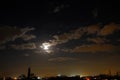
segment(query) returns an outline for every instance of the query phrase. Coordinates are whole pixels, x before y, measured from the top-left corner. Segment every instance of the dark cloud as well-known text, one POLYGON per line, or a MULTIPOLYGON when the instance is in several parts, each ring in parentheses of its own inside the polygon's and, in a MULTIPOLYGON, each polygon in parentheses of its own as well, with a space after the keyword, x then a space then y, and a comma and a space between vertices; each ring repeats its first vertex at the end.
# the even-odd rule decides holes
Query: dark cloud
POLYGON ((48 59, 48 61, 52 61, 59 62, 69 61, 73 61, 78 60, 77 58, 65 57, 58 57, 56 58, 52 58, 48 59))
POLYGON ((55 7, 53 11, 55 13, 59 12, 66 8, 70 6, 71 5, 66 5, 62 4, 60 5, 55 7))
POLYGON ((24 43, 22 44, 13 44, 9 46, 12 48, 18 50, 33 49, 36 49, 36 47, 35 43, 24 43))
POLYGON ((24 56, 29 57, 27 56, 31 56, 28 54, 24 54, 24 56))
POLYGON ((49 13, 58 13, 64 10, 65 9, 66 9, 71 6, 70 5, 68 2, 70 1, 65 2, 67 1, 62 1, 62 3, 60 2, 61 3, 56 2, 52 2, 52 1, 48 3, 49 7, 49 13))
POLYGON ((61 44, 64 43, 68 42, 70 40, 75 39, 79 39, 84 35, 93 35, 91 36, 95 35, 94 37, 86 36, 88 37, 84 39, 87 39, 88 42, 94 42, 91 44, 87 44, 83 43, 80 45, 79 46, 75 46, 71 49, 62 49, 62 51, 71 53, 75 53, 88 52, 92 53, 103 52, 119 52, 120 47, 118 44, 117 46, 113 45, 112 46, 112 40, 107 38, 108 35, 113 35, 115 31, 119 31, 120 29, 119 24, 111 23, 103 26, 99 24, 92 25, 84 27, 79 28, 70 33, 65 33, 61 35, 59 35, 55 37, 56 41, 57 42, 61 44), (111 43, 107 43, 107 42, 111 42, 111 43), (85 34, 86 33, 88 34, 85 34))
POLYGON ((101 29, 101 32, 100 30, 99 35, 104 36, 110 35, 114 33, 115 31, 120 30, 120 25, 119 24, 111 23, 106 25, 101 29))
POLYGON ((98 16, 98 9, 96 7, 92 12, 94 18, 97 18, 98 16))
POLYGON ((32 35, 24 34, 22 37, 22 39, 26 41, 29 40, 36 38, 36 36, 31 34, 32 35))
POLYGON ((56 13, 60 11, 60 7, 57 6, 54 10, 53 12, 56 13))
POLYGON ((50 39, 50 43, 54 45, 65 43, 66 43, 70 40, 77 39, 81 38, 85 31, 85 29, 81 28, 75 30, 68 32, 70 33, 64 33, 60 35, 54 35, 53 38, 55 39, 51 40, 50 39))
POLYGON ((108 24, 104 26, 103 26, 100 24, 91 25, 78 28, 78 29, 70 31, 71 32, 61 34, 59 35, 54 35, 53 38, 55 39, 51 40, 50 39, 50 43, 54 45, 66 43, 70 41, 71 40, 79 39, 84 35, 93 35, 93 34, 97 36, 93 39, 92 39, 88 37, 88 41, 92 41, 96 43, 104 43, 104 41, 108 41, 104 38, 103 39, 101 38, 97 38, 100 36, 107 37, 105 36, 110 35, 114 33, 115 31, 120 30, 119 24, 111 23, 109 24, 108 24))
POLYGON ((93 42, 97 44, 102 44, 106 42, 107 41, 109 41, 104 38, 96 37, 98 38, 88 38, 87 40, 91 42, 93 42))
POLYGON ((28 28, 30 27, 23 28, 15 27, 7 26, 3 26, 1 27, 0 28, 0 44, 6 43, 6 42, 10 41, 14 41, 18 38, 21 38, 25 40, 29 40, 33 38, 35 38, 35 36, 34 35, 30 36, 26 34, 28 32, 34 30, 34 28, 28 28), (28 38, 28 36, 29 36, 29 37, 28 38))
POLYGON ((89 34, 94 34, 99 32, 100 30, 101 25, 99 24, 93 24, 95 25, 91 25, 84 28, 86 31, 84 32, 87 32, 89 34))
POLYGON ((76 53, 87 52, 91 53, 90 52, 92 53, 101 52, 110 52, 117 51, 115 52, 120 51, 120 46, 116 46, 108 44, 101 44, 103 45, 99 44, 91 44, 93 45, 89 45, 77 46, 72 49, 63 49, 63 51, 72 53, 76 53))

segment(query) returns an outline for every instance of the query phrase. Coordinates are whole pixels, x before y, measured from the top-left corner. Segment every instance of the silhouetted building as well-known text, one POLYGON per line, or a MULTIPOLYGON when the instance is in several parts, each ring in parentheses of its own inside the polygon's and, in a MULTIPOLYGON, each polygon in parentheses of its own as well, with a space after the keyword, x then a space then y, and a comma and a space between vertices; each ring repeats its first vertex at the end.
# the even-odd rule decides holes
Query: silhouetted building
POLYGON ((27 76, 28 80, 30 80, 31 70, 30 66, 28 69, 28 75, 27 76))

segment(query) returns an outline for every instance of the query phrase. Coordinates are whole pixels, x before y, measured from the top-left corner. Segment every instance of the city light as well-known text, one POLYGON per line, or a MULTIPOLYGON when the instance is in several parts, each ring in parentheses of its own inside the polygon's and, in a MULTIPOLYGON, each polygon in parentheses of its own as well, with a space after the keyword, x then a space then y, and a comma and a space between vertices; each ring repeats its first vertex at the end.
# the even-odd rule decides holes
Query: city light
POLYGON ((15 80, 17 80, 17 77, 12 78, 15 80))
POLYGON ((42 79, 39 77, 37 77, 37 79, 42 79))

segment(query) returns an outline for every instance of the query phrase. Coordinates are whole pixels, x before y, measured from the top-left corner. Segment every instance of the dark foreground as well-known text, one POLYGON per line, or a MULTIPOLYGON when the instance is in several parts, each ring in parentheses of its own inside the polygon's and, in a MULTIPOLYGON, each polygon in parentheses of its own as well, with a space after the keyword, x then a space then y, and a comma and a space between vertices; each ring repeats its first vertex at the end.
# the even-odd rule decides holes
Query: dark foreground
POLYGON ((63 76, 49 77, 42 78, 35 76, 33 76, 29 78, 24 76, 20 77, 22 76, 15 78, 8 77, 4 78, 0 78, 0 80, 120 80, 120 75, 108 76, 110 75, 103 75, 93 76, 89 76, 81 77, 78 75, 79 76, 66 77, 68 76, 63 76))

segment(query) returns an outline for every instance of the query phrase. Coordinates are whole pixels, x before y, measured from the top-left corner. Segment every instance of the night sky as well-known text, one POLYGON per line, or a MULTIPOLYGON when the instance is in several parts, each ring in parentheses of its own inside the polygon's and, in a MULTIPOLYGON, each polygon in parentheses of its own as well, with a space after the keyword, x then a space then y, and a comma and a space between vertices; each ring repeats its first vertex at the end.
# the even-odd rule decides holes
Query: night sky
POLYGON ((32 72, 40 76, 56 76, 57 74, 70 75, 94 75, 104 73, 108 74, 111 69, 113 75, 116 71, 120 71, 120 10, 118 2, 114 2, 117 0, 107 2, 99 0, 11 0, 7 1, 5 0, 0 2, 0 74, 4 73, 11 76, 18 76, 21 74, 27 74, 27 68, 30 67, 32 68, 32 72))

